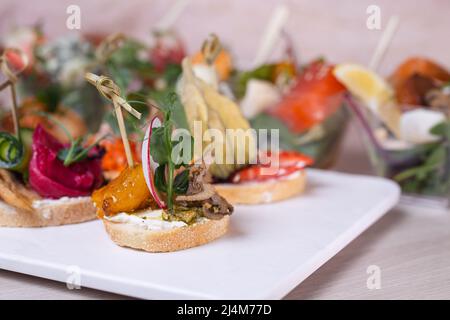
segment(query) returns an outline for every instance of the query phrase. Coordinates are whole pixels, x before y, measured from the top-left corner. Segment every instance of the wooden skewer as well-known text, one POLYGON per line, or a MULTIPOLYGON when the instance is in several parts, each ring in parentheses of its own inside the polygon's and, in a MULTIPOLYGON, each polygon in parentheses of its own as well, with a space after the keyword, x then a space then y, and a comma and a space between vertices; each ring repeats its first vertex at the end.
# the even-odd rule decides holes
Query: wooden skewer
POLYGON ((204 42, 202 46, 202 53, 204 57, 207 64, 211 66, 212 65, 213 65, 215 60, 222 50, 222 47, 219 38, 214 34, 210 34, 206 40, 204 42))
POLYGON ((116 103, 112 103, 114 104, 114 108, 119 127, 120 132, 126 155, 127 161, 129 167, 133 167, 134 165, 134 158, 133 160, 131 149, 127 135, 125 124, 123 116, 121 106, 116 103))
POLYGON ((0 91, 1 91, 10 85, 11 82, 8 80, 7 80, 1 84, 0 87, 0 91))
POLYGON ((116 51, 120 48, 121 48, 126 38, 124 34, 120 33, 116 33, 112 34, 107 37, 100 43, 95 52, 95 56, 98 62, 103 63, 108 60, 109 57, 116 51))
POLYGON ((0 91, 4 90, 5 88, 10 87, 11 96, 12 102, 11 112, 13 121, 14 132, 17 138, 19 138, 19 132, 20 130, 18 116, 17 108, 18 110, 16 95, 15 84, 9 80, 8 80, 1 84, 0 87, 0 91))
POLYGON ((369 68, 374 71, 377 71, 392 40, 398 27, 399 23, 399 17, 395 15, 396 16, 391 16, 385 29, 380 39, 372 57, 369 63, 369 68))
POLYGON ((16 95, 15 84, 13 83, 10 84, 11 99, 13 103, 12 104, 12 115, 13 119, 14 131, 16 136, 20 141, 20 128, 18 116, 18 111, 17 99, 16 95))
POLYGON ((118 124, 120 132, 126 155, 127 160, 129 167, 134 167, 134 160, 132 156, 131 149, 128 138, 124 120, 123 116, 122 109, 123 108, 137 118, 140 119, 142 115, 136 110, 129 105, 126 100, 121 97, 120 89, 110 78, 103 76, 99 76, 92 73, 86 73, 85 78, 88 82, 95 86, 102 96, 111 101, 112 101, 118 124))
POLYGON ((12 114, 14 130, 16 136, 20 141, 20 129, 18 115, 18 111, 17 96, 15 88, 15 85, 18 79, 17 77, 21 72, 27 68, 28 64, 28 58, 21 50, 14 48, 6 48, 3 53, 0 57, 0 69, 7 79, 4 83, 0 85, 0 91, 4 89, 9 86, 10 88, 12 104, 11 110, 12 114), (7 54, 9 53, 16 53, 20 57, 22 64, 21 69, 14 72, 10 69, 7 54))
POLYGON ((157 31, 166 31, 172 28, 176 21, 180 16, 184 10, 189 4, 191 0, 176 0, 171 6, 167 12, 157 23, 155 27, 156 32, 157 31))
POLYGON ((261 40, 259 49, 255 58, 253 62, 253 67, 256 67, 265 62, 268 58, 273 49, 276 42, 279 38, 283 28, 287 21, 289 16, 288 8, 284 5, 279 5, 275 10, 268 24, 261 40))

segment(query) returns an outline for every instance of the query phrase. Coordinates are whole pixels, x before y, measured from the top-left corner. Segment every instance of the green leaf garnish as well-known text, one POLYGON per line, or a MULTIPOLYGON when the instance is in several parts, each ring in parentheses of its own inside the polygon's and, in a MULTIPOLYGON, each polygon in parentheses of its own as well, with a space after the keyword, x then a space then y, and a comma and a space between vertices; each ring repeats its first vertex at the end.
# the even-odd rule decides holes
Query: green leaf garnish
POLYGON ((80 162, 84 160, 88 157, 90 150, 97 146, 100 141, 106 138, 107 135, 104 135, 96 140, 96 141, 87 147, 83 147, 83 140, 78 138, 75 142, 71 143, 70 147, 62 149, 58 152, 58 159, 60 159, 66 167, 67 167, 75 163, 80 162))
POLYGON ((184 108, 177 94, 175 94, 174 90, 173 92, 174 88, 170 87, 168 89, 161 91, 155 91, 151 92, 149 98, 155 101, 155 102, 163 111, 167 111, 170 109, 172 114, 171 119, 176 127, 179 128, 189 129, 189 127, 186 116, 184 108))
POLYGON ((170 162, 170 144, 167 144, 165 140, 166 140, 167 129, 164 127, 157 127, 159 128, 154 128, 152 133, 151 140, 151 155, 155 162, 156 162, 160 165, 164 165, 170 162))
POLYGON ((155 186, 157 189, 159 191, 163 193, 167 193, 167 184, 165 174, 166 170, 166 166, 164 165, 160 165, 155 171, 154 180, 155 186))
MULTIPOLYGON (((172 142, 172 133, 174 126, 174 124, 171 118, 172 114, 172 109, 176 100, 173 94, 165 101, 171 101, 171 104, 161 111, 164 113, 164 119, 161 127, 154 128, 150 140, 150 152, 153 160, 159 164, 159 166, 155 172, 154 182, 157 189, 159 191, 166 194, 167 198, 166 202, 170 213, 173 213, 173 199, 176 194, 184 194, 187 190, 189 182, 189 172, 187 169, 183 171, 175 176, 175 170, 183 165, 187 166, 187 163, 183 163, 183 161, 179 161, 181 155, 172 158, 173 148, 177 146, 181 141, 172 142)), ((192 159, 192 150, 191 154, 188 158, 192 159)))
POLYGON ((36 95, 37 100, 47 106, 49 112, 53 112, 56 111, 63 98, 63 88, 58 84, 49 84, 48 86, 38 91, 36 95))
POLYGON ((171 87, 175 86, 178 79, 182 72, 182 70, 181 65, 177 64, 168 64, 165 68, 162 76, 165 81, 166 81, 166 86, 171 87))
POLYGON ((446 122, 443 122, 438 124, 433 127, 430 131, 431 134, 445 138, 450 139, 450 121, 446 122))
POLYGON ((174 182, 174 192, 179 195, 186 194, 189 184, 189 170, 185 169, 175 177, 174 182))
POLYGON ((430 133, 441 138, 438 142, 428 144, 423 150, 423 154, 420 154, 421 150, 417 148, 416 152, 422 161, 420 165, 406 169, 395 175, 393 179, 400 183, 405 192, 426 194, 433 195, 447 195, 450 188, 449 174, 450 140, 450 121, 446 121, 438 124, 431 129, 430 133))

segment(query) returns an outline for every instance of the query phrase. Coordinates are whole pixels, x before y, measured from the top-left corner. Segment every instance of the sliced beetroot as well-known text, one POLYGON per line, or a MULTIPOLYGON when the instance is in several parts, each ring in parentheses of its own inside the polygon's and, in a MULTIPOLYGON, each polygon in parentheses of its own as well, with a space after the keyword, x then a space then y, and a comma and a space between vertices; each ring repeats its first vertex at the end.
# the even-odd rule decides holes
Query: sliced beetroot
POLYGON ((38 126, 33 134, 32 157, 29 170, 29 180, 32 188, 43 197, 55 199, 66 196, 70 197, 83 196, 89 195, 102 184, 103 180, 101 168, 101 159, 98 155, 99 149, 93 148, 86 159, 66 167, 58 157, 58 152, 66 147, 44 130, 42 126, 38 126))

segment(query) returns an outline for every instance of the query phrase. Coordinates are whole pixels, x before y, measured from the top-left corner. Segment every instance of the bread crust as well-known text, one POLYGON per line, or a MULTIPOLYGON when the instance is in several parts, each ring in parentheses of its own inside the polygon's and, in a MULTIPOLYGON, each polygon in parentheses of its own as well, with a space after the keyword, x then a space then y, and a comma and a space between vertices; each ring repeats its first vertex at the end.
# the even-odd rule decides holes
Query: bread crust
POLYGON ((189 226, 181 227, 168 230, 148 230, 129 223, 120 223, 109 221, 104 219, 103 222, 106 230, 110 237, 116 244, 120 246, 132 248, 149 252, 170 252, 182 250, 202 245, 210 242, 224 235, 228 230, 230 216, 225 216, 219 220, 213 220, 207 219, 189 226))
POLYGON ((9 205, 4 202, 0 201, 0 227, 40 227, 55 226, 79 223, 96 219, 96 210, 92 202, 90 197, 80 197, 82 198, 71 199, 70 201, 46 205, 35 208, 31 211, 28 211, 16 208, 9 205))
POLYGON ((304 192, 306 185, 306 174, 305 169, 292 174, 286 177, 268 180, 269 181, 237 184, 225 183, 215 184, 214 186, 217 192, 229 202, 232 204, 255 204, 270 203, 284 200, 298 195, 304 192))

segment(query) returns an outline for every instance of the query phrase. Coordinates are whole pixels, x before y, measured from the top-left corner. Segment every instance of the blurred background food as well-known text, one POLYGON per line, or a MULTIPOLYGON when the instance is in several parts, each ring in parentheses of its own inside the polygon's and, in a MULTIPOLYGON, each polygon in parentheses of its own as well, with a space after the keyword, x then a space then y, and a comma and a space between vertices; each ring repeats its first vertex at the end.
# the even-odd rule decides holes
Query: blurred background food
POLYGON ((392 75, 385 80, 373 71, 357 64, 344 64, 336 66, 334 73, 339 81, 346 86, 351 94, 346 100, 361 128, 376 173, 394 180, 399 183, 405 193, 414 195, 440 197, 447 203, 450 195, 450 75, 445 67, 432 60, 422 57, 410 57, 393 71, 392 75))
MULTIPOLYGON (((74 136, 83 135, 87 130, 96 131, 104 117, 99 116, 100 109, 112 127, 114 120, 93 88, 81 84, 75 91, 66 83, 77 83, 74 72, 92 63, 95 51, 106 35, 123 32, 132 38, 123 51, 102 65, 98 64, 97 68, 107 68, 122 86, 130 85, 130 73, 151 74, 142 84, 164 90, 173 85, 181 70, 178 64, 185 54, 192 56, 194 63, 205 63, 199 49, 204 39, 212 32, 219 35, 225 49, 220 53, 215 62, 220 80, 232 84, 237 79, 244 79, 244 88, 237 86, 233 90, 246 116, 254 127, 282 127, 284 145, 318 156, 322 160, 315 164, 322 167, 332 164, 334 159, 326 154, 336 155, 332 147, 336 146, 347 120, 346 112, 334 101, 324 104, 320 101, 338 99, 342 89, 332 78, 329 68, 334 64, 348 62, 367 64, 381 34, 381 30, 369 30, 366 26, 367 8, 373 2, 345 0, 338 2, 323 0, 313 1, 276 1, 236 0, 218 1, 194 0, 174 24, 175 34, 152 33, 156 24, 171 5, 173 1, 147 1, 131 0, 126 3, 119 1, 78 1, 82 14, 80 31, 66 29, 66 9, 72 2, 63 0, 31 7, 26 1, 3 0, 0 4, 0 31, 2 35, 14 33, 14 27, 38 25, 37 32, 21 31, 4 43, 13 45, 14 39, 39 46, 42 59, 31 63, 37 67, 29 72, 34 75, 22 92, 35 91, 36 86, 45 85, 46 89, 40 94, 31 98, 24 94, 20 102, 26 106, 21 112, 23 125, 33 127, 37 114, 26 110, 41 110, 52 113, 69 128, 74 136), (260 41, 261 33, 278 3, 286 3, 291 14, 285 28, 296 50, 296 61, 286 60, 286 46, 281 42, 262 67, 263 79, 254 78, 249 81, 247 72, 256 70, 252 63, 260 41), (253 98, 262 96, 258 93, 264 92, 264 101, 273 101, 265 111, 248 109, 245 105, 255 105, 253 98), (274 89, 280 74, 297 80, 288 90, 274 89), (314 81, 314 74, 321 70, 328 74, 321 81, 314 81), (91 120, 82 126, 73 111, 91 120), (69 59, 73 52, 82 53, 82 59, 69 59), (141 43, 152 49, 143 53, 141 43), (319 136, 321 143, 309 143, 319 136), (305 106, 316 111, 304 113, 305 106), (66 86, 63 90, 55 90, 55 86, 66 86), (137 65, 128 63, 137 60, 142 61, 137 65), (62 98, 57 92, 65 92, 62 98), (118 73, 118 69, 127 71, 118 73), (152 68, 147 64, 152 61, 152 68)), ((428 57, 445 66, 450 65, 447 42, 435 39, 445 39, 450 25, 444 14, 450 9, 450 3, 443 1, 427 3, 419 0, 394 2, 381 0, 376 3, 381 7, 382 28, 390 15, 399 14, 402 18, 400 27, 380 67, 380 75, 386 78, 411 54, 428 57)), ((417 74, 395 91, 405 100, 419 99, 410 95, 411 87, 428 88, 430 83, 417 74)), ((352 126, 345 138, 346 152, 338 158, 337 168, 344 166, 352 156, 353 147, 362 141, 352 126)), ((47 121, 47 129, 64 138, 58 127, 47 121)), ((368 163, 359 163, 352 166, 352 171, 366 171, 368 163)), ((395 78, 404 77, 409 72, 407 63, 403 71, 395 78)), ((107 163, 108 168, 118 168, 121 164, 107 163)), ((139 84, 131 83, 135 92, 139 92, 139 84)), ((4 125, 10 128, 11 124, 6 115, 4 125)), ((133 122, 128 129, 132 130, 139 125, 133 122)), ((440 101, 440 96, 433 95, 435 101, 440 101)), ((136 95, 132 100, 140 100, 136 95)))
MULTIPOLYGON (((212 32, 218 33, 223 43, 233 49, 233 54, 239 58, 236 62, 239 67, 249 67, 259 43, 261 34, 275 6, 280 3, 288 4, 291 18, 288 22, 287 29, 292 35, 298 48, 300 56, 307 62, 324 54, 329 61, 367 64, 374 49, 381 32, 377 30, 368 30, 366 26, 366 10, 369 5, 376 4, 381 8, 383 27, 387 22, 388 17, 394 14, 400 15, 402 19, 398 32, 379 71, 387 76, 392 70, 390 66, 398 66, 408 55, 419 54, 426 49, 428 56, 444 64, 448 64, 448 44, 438 39, 445 39, 448 34, 450 22, 445 18, 450 9, 450 2, 443 0, 432 1, 412 0, 379 0, 375 2, 368 0, 342 0, 338 2, 327 0, 288 0, 284 1, 274 0, 261 1, 255 0, 193 0, 184 13, 180 16, 175 25, 177 31, 186 44, 187 51, 191 53, 197 52, 206 36, 212 32)), ((130 0, 126 3, 119 0, 75 1, 82 9, 82 31, 97 34, 108 34, 116 32, 125 32, 140 39, 148 39, 149 32, 170 6, 173 0, 130 0)), ((3 0, 0 4, 0 33, 5 32, 15 25, 27 25, 39 22, 43 24, 44 33, 52 38, 57 36, 77 33, 66 28, 66 8, 75 2, 68 0, 49 1, 38 6, 30 6, 26 0, 3 0)))

